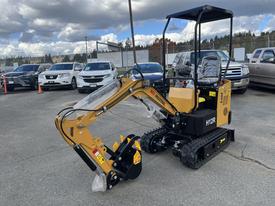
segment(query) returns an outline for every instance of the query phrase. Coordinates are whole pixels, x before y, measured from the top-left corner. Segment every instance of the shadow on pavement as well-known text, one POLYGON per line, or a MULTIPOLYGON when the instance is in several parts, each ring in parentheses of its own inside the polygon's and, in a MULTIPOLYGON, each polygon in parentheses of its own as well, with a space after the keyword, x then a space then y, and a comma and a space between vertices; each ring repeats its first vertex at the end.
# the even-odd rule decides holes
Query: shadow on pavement
MULTIPOLYGON (((8 90, 7 95, 11 94, 26 93, 30 92, 34 92, 38 93, 38 90, 32 90, 29 88, 15 88, 14 91, 9 91, 8 90)), ((46 91, 42 91, 44 92, 47 93, 45 92, 58 91, 58 92, 61 91, 59 92, 66 91, 73 91, 73 90, 65 88, 50 88, 50 89, 46 91)), ((0 95, 5 95, 4 93, 4 89, 0 87, 0 95)), ((76 89, 75 91, 77 91, 76 89)))
POLYGON ((272 94, 275 94, 275 88, 268 88, 256 85, 249 85, 249 89, 257 91, 264 92, 272 94))

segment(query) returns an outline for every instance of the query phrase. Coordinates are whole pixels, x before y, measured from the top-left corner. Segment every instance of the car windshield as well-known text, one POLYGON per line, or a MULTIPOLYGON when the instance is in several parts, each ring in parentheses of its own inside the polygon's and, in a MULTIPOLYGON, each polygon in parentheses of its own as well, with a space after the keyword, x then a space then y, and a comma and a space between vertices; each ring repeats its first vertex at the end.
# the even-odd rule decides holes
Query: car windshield
MULTIPOLYGON (((229 57, 222 51, 201 51, 201 57, 202 58, 198 59, 200 65, 201 61, 201 60, 203 57, 210 56, 218 56, 221 60, 222 61, 228 61, 229 59, 229 57)), ((195 62, 195 56, 193 51, 191 54, 191 63, 194 64, 195 62)))
POLYGON ((62 70, 72 70, 73 68, 73 64, 56 64, 52 66, 51 66, 49 70, 55 71, 62 70))
MULTIPOLYGON (((149 64, 138 64, 138 67, 136 64, 133 68, 133 69, 137 69, 141 71, 143 73, 162 73, 163 71, 162 67, 160 66, 162 65, 156 64, 151 64, 147 63, 149 64)), ((138 74, 138 72, 134 70, 133 71, 134 74, 138 74)))
POLYGON ((28 72, 37 71, 39 66, 40 65, 25 65, 21 66, 15 69, 14 72, 28 72))
POLYGON ((102 63, 102 62, 100 63, 89 63, 85 66, 84 71, 96 71, 109 70, 110 68, 110 64, 106 62, 107 63, 102 63))

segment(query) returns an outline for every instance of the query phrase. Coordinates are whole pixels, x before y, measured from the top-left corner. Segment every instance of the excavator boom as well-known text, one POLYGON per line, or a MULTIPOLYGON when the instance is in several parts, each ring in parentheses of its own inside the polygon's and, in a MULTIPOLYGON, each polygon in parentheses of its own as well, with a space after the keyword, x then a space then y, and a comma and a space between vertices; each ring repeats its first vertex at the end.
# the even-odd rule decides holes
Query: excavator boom
MULTIPOLYGON (((152 87, 146 86, 144 80, 134 80, 127 78, 121 78, 121 79, 103 87, 89 95, 80 101, 73 107, 62 110, 56 117, 55 122, 57 128, 66 142, 75 150, 92 171, 97 173, 94 183, 97 182, 98 184, 94 186, 94 190, 103 190, 110 189, 122 179, 124 180, 136 178, 140 174, 142 166, 141 159, 141 151, 139 141, 139 137, 134 135, 130 135, 127 137, 120 136, 120 143, 115 142, 112 149, 107 146, 103 143, 101 138, 97 138, 92 135, 89 130, 89 126, 96 121, 97 118, 120 102, 131 96, 145 104, 148 110, 152 109, 152 105, 149 105, 143 100, 147 98, 155 105, 153 106, 160 108, 170 115, 174 116, 177 112, 176 108, 152 87), (100 189, 95 188, 100 184, 100 189), (98 183, 101 177, 101 183, 98 183)), ((157 118, 165 118, 165 115, 158 111, 153 111, 157 118)))

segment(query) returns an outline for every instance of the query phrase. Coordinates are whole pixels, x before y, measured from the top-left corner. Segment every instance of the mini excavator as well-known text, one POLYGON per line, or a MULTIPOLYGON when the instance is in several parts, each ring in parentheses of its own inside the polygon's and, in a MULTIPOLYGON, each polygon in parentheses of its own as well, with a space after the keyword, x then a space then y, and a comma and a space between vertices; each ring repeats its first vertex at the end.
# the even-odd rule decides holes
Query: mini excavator
MULTIPOLYGON (((157 153, 170 148, 186 167, 197 169, 227 147, 234 138, 234 130, 221 127, 231 123, 231 82, 225 79, 226 70, 222 73, 220 58, 211 56, 200 59, 201 24, 222 19, 230 19, 229 53, 231 58, 233 13, 228 10, 206 5, 189 10, 169 15, 163 34, 163 65, 164 71, 162 87, 157 89, 151 86, 150 82, 144 80, 142 72, 138 69, 130 69, 127 74, 134 70, 138 73, 140 78, 131 78, 125 75, 114 81, 110 84, 102 87, 87 96, 72 107, 64 109, 58 113, 55 122, 57 128, 65 140, 76 152, 96 175, 93 184, 93 191, 103 191, 110 189, 122 180, 135 179, 140 175, 142 168, 142 150, 148 153, 157 153), (114 143, 111 148, 104 144, 101 138, 93 136, 89 131, 89 127, 99 117, 119 103, 129 97, 133 97, 147 108, 155 119, 160 123, 160 127, 149 132, 140 137, 133 134, 126 136, 120 136, 120 140, 114 143), (194 59, 193 74, 188 76, 167 78, 165 66, 165 34, 171 18, 192 20, 196 22, 195 26, 194 47, 195 54, 194 59), (193 87, 176 86, 178 81, 193 81, 193 87)), ((229 58, 227 68, 229 64, 229 58)))

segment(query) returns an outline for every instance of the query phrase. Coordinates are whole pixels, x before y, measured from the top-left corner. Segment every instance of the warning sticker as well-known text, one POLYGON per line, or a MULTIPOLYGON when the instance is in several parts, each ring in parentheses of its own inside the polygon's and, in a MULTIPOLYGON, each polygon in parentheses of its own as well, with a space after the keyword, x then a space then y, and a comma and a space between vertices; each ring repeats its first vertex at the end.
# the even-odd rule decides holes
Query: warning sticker
POLYGON ((216 92, 214 91, 209 91, 209 96, 214 97, 216 97, 216 92))
POLYGON ((100 164, 103 164, 105 161, 104 157, 102 156, 98 150, 94 150, 93 152, 100 164))

